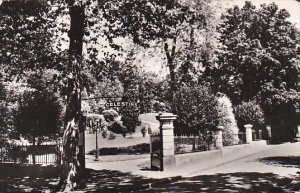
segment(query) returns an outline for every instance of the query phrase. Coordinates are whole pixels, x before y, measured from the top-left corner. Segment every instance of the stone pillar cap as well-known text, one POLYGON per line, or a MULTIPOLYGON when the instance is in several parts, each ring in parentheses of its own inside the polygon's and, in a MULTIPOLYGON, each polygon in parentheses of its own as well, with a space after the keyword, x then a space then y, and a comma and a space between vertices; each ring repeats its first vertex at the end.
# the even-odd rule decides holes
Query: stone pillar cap
POLYGON ((251 124, 248 124, 244 125, 244 127, 253 127, 253 125, 251 124))
POLYGON ((218 131, 219 130, 223 130, 224 128, 224 126, 217 126, 218 131))
POLYGON ((156 115, 156 119, 159 120, 175 120, 177 117, 178 116, 171 113, 160 113, 157 117, 156 115))

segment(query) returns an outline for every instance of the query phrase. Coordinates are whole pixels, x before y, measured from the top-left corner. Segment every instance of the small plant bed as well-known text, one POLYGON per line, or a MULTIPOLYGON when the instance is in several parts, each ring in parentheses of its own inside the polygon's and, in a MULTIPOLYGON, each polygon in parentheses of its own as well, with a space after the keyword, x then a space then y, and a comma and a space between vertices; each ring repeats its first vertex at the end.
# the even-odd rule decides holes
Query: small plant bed
MULTIPOLYGON (((132 145, 134 146, 120 147, 109 147, 101 148, 99 149, 99 153, 101 156, 108 155, 125 155, 142 154, 149 154, 150 152, 150 148, 149 144, 145 143, 141 143, 143 144, 132 145)), ((96 154, 96 150, 93 150, 87 153, 89 155, 94 155, 96 154)))

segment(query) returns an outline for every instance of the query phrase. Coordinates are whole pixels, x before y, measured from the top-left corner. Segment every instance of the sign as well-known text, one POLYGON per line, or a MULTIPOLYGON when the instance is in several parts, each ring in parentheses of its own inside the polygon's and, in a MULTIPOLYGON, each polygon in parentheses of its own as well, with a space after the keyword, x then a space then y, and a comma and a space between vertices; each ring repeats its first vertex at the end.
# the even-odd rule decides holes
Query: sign
POLYGON ((109 103, 105 103, 105 107, 124 107, 137 106, 136 103, 130 102, 107 102, 109 103))

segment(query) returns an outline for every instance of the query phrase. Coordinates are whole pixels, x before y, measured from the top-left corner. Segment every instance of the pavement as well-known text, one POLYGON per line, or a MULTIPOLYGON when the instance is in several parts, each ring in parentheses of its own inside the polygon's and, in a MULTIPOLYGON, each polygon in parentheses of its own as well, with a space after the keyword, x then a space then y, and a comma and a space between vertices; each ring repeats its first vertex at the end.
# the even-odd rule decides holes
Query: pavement
POLYGON ((158 192, 200 192, 223 192, 228 189, 232 192, 297 192, 300 188, 300 179, 299 175, 300 167, 300 142, 296 143, 289 143, 277 145, 267 145, 263 143, 256 143, 240 151, 235 151, 229 156, 212 160, 208 158, 203 160, 173 168, 167 171, 154 171, 150 170, 150 155, 132 155, 102 156, 100 161, 94 161, 91 157, 86 160, 87 174, 83 181, 84 187, 77 189, 81 192, 158 192))
POLYGON ((99 161, 94 161, 92 157, 89 157, 86 161, 86 167, 95 170, 116 170, 122 172, 128 172, 134 175, 139 175, 144 177, 157 179, 168 178, 178 176, 187 177, 209 169, 217 166, 222 165, 256 154, 260 153, 265 152, 276 147, 272 145, 266 145, 262 143, 258 143, 253 145, 248 148, 246 148, 242 151, 237 151, 229 156, 211 160, 209 156, 205 159, 200 162, 195 162, 176 167, 166 171, 156 171, 150 170, 150 154, 142 155, 129 155, 121 156, 123 155, 111 156, 102 156, 99 161))

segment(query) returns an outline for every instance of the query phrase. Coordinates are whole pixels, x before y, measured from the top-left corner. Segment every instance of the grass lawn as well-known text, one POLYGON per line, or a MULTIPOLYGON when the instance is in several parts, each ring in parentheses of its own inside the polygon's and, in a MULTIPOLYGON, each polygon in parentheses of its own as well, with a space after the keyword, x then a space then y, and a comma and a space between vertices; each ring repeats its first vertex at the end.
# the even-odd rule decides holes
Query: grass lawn
MULTIPOLYGON (((141 126, 137 126, 135 133, 131 134, 127 134, 125 138, 120 134, 116 134, 116 138, 109 140, 107 136, 107 138, 103 138, 101 134, 98 134, 98 148, 100 149, 101 155, 132 155, 145 154, 150 153, 149 145, 150 139, 148 133, 143 138, 141 131, 144 125, 148 125, 152 129, 158 129, 159 124, 155 117, 159 114, 155 113, 148 113, 146 114, 142 114, 138 117, 142 122, 141 126)), ((85 136, 85 151, 87 156, 90 155, 90 156, 95 154, 96 144, 96 134, 92 134, 86 133, 85 136)))
MULTIPOLYGON (((141 128, 146 124, 151 124, 151 127, 157 127, 158 123, 158 121, 154 117, 158 114, 156 113, 149 113, 147 114, 142 114, 140 115, 140 119, 142 122, 141 126, 137 126, 135 133, 131 134, 133 135, 128 134, 125 138, 121 135, 120 134, 116 134, 116 138, 111 140, 108 140, 108 138, 103 138, 100 133, 99 135, 98 133, 98 147, 101 148, 123 147, 125 147, 134 146, 144 144, 149 144, 150 141, 148 133, 147 135, 146 133, 146 137, 143 137, 141 132, 141 128)), ((96 134, 90 134, 86 133, 85 136, 85 149, 86 153, 88 153, 96 149, 96 134)))

